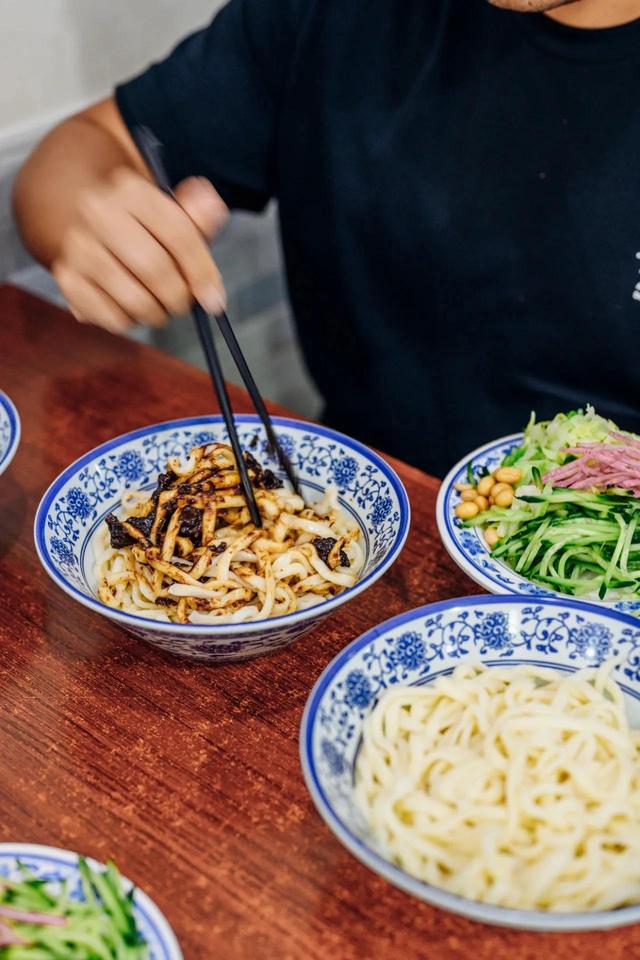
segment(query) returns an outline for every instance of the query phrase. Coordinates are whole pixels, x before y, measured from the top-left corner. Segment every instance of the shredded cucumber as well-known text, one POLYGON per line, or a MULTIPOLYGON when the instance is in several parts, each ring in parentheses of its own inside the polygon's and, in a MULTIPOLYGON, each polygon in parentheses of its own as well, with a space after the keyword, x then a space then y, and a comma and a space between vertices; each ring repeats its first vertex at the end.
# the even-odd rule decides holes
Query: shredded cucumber
POLYGON ((56 889, 40 880, 23 867, 23 878, 18 882, 0 879, 0 908, 32 914, 32 922, 19 921, 0 912, 0 933, 8 931, 24 943, 0 946, 0 960, 149 960, 148 948, 137 929, 133 908, 133 891, 125 895, 120 874, 112 863, 103 871, 93 870, 83 858, 78 863, 85 900, 70 900, 68 884, 64 883, 56 889), (58 926, 47 925, 46 917, 65 918, 58 926))
POLYGON ((560 591, 578 596, 596 595, 602 599, 612 590, 617 596, 640 597, 640 500, 629 494, 593 494, 583 491, 548 489, 538 495, 515 500, 511 508, 493 508, 467 522, 468 527, 496 525, 502 538, 492 551, 492 555, 506 563, 521 575, 560 591))
POLYGON ((565 449, 583 442, 608 442, 609 433, 618 429, 614 423, 597 415, 591 406, 585 409, 557 415, 552 421, 537 423, 533 414, 525 431, 523 443, 503 459, 502 466, 516 466, 524 473, 512 505, 506 508, 492 507, 464 523, 469 527, 496 527, 500 538, 491 553, 522 576, 558 591, 587 599, 640 599, 640 500, 628 491, 617 489, 595 492, 543 485, 542 478, 548 471, 568 461, 565 449))

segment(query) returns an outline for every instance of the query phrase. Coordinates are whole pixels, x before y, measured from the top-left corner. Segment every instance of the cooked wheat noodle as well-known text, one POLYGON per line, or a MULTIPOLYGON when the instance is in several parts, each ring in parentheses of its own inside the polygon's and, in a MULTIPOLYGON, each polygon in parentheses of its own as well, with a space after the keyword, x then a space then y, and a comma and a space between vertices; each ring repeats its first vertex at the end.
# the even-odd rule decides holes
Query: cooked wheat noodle
POLYGON ((110 516, 98 535, 96 546, 96 573, 100 600, 117 609, 152 619, 202 624, 247 621, 279 616, 317 605, 356 583, 364 564, 359 528, 339 505, 336 487, 328 487, 321 500, 309 508, 299 496, 283 488, 271 472, 262 468, 252 456, 244 454, 264 526, 259 529, 251 523, 233 453, 227 444, 211 444, 191 449, 187 463, 171 460, 153 495, 125 491, 122 498, 123 517, 110 516))
POLYGON ((620 688, 610 677, 611 665, 567 675, 531 666, 483 668, 463 664, 451 676, 422 687, 395 686, 386 691, 366 720, 356 773, 356 797, 384 854, 416 878, 464 897, 504 907, 567 911, 604 910, 640 902, 640 731, 629 728, 620 688))

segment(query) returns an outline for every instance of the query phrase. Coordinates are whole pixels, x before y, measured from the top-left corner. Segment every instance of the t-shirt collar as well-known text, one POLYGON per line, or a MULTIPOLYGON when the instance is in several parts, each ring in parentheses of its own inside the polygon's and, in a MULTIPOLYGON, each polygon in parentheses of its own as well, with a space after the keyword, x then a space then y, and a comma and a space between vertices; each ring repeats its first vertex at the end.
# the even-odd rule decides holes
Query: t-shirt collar
POLYGON ((532 41, 556 55, 568 59, 587 62, 596 62, 627 59, 635 56, 640 57, 640 18, 615 27, 591 29, 578 28, 561 23, 543 14, 519 14, 532 41))

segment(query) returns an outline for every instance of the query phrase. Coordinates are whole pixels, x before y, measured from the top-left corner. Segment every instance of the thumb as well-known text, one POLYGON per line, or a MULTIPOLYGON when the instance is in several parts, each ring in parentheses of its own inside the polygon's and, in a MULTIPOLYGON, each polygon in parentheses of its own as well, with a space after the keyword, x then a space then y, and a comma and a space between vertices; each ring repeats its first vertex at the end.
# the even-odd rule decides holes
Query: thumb
POLYGON ((175 190, 175 195, 178 202, 206 238, 213 239, 226 223, 229 213, 228 208, 209 180, 203 177, 190 177, 178 184, 175 190))

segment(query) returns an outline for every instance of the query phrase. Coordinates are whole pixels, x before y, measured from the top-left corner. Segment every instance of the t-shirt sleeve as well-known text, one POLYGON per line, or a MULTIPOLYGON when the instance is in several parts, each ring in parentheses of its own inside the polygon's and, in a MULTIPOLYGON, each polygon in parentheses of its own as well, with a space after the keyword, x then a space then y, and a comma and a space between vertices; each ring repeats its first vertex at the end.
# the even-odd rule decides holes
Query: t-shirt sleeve
POLYGON ((279 109, 292 67, 303 14, 310 0, 231 0, 206 28, 186 38, 164 61, 154 64, 135 78, 115 88, 117 105, 130 132, 138 125, 146 125, 164 145, 166 165, 173 184, 193 174, 209 178, 229 207, 259 211, 278 190, 274 155, 279 109))

